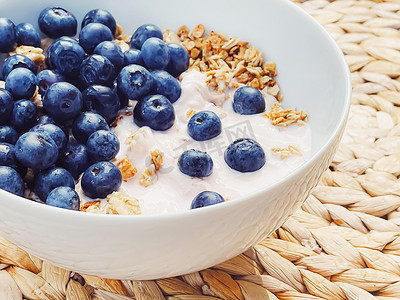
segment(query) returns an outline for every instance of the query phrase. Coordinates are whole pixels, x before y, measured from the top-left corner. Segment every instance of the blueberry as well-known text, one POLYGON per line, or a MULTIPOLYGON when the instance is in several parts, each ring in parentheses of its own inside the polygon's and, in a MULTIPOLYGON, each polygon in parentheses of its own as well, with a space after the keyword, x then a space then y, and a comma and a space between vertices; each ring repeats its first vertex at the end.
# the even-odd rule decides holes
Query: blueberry
POLYGON ((172 103, 176 102, 179 98, 181 94, 181 87, 179 81, 167 72, 163 70, 156 70, 152 72, 151 73, 151 74, 154 80, 154 90, 155 94, 160 94, 166 96, 170 101, 172 103))
POLYGON ((100 43, 104 41, 112 41, 113 35, 110 29, 106 26, 100 23, 90 23, 81 29, 79 36, 79 42, 87 54, 92 54, 96 46, 100 43))
POLYGON ((20 67, 29 69, 34 73, 36 74, 37 70, 37 68, 34 62, 26 56, 24 55, 19 54, 15 54, 6 59, 6 60, 3 65, 2 72, 3 78, 5 79, 12 70, 20 67))
POLYGON ((168 49, 165 43, 162 39, 151 37, 144 42, 142 46, 141 51, 142 58, 145 64, 148 68, 153 70, 160 69, 164 69, 168 65, 169 61, 169 56, 168 49))
POLYGON ((81 92, 77 88, 71 84, 66 82, 57 82, 50 86, 47 91, 43 99, 43 106, 49 115, 57 121, 65 121, 73 119, 80 114, 83 105, 82 96, 81 92))
POLYGON ((221 129, 222 127, 221 122, 218 116, 214 112, 210 111, 202 111, 192 116, 188 123, 188 132, 191 137, 195 140, 200 141, 208 140, 217 136, 221 133, 221 129))
POLYGON ((15 144, 18 138, 18 134, 17 132, 13 127, 9 126, 0 126, 0 142, 10 143, 11 144, 15 144))
POLYGON ((189 56, 187 51, 182 45, 174 43, 168 43, 167 46, 168 51, 169 55, 169 62, 165 69, 168 72, 174 77, 178 77, 178 76, 189 68, 189 56))
POLYGON ((138 65, 145 66, 144 62, 141 55, 141 51, 137 49, 129 49, 123 53, 124 55, 124 66, 131 65, 129 64, 134 64, 138 65))
POLYGON ((18 173, 17 171, 10 167, 6 166, 0 166, 0 188, 4 190, 19 196, 23 196, 24 194, 25 186, 24 188, 24 183, 21 177, 18 173))
POLYGON ((5 81, 5 88, 13 95, 14 99, 28 99, 32 98, 36 90, 36 77, 34 73, 30 70, 25 68, 16 68, 9 73, 5 81))
POLYGON ((120 47, 117 43, 110 41, 104 41, 99 44, 98 44, 94 50, 94 54, 96 54, 101 55, 105 57, 113 64, 115 69, 118 74, 121 69, 122 69, 124 62, 124 55, 120 47))
POLYGON ((5 53, 10 52, 14 50, 16 46, 16 40, 15 27, 14 23, 10 20, 6 18, 0 18, 0 53, 5 53))
POLYGON ((39 94, 44 95, 49 87, 53 84, 57 82, 61 82, 66 80, 65 79, 63 75, 56 71, 48 69, 45 69, 37 74, 37 82, 39 90, 39 94))
POLYGON ((68 11, 63 8, 57 7, 48 7, 41 11, 38 19, 38 23, 40 30, 50 38, 54 39, 58 38, 62 36, 74 36, 77 31, 77 21, 75 17, 72 13, 68 11))
POLYGON ((119 140, 115 134, 108 130, 98 130, 91 134, 88 139, 86 143, 87 151, 90 158, 95 161, 108 161, 114 158, 117 154, 120 148, 119 140))
POLYGON ((114 93, 118 96, 120 103, 119 109, 126 108, 128 106, 129 102, 129 97, 122 93, 120 89, 118 89, 118 87, 117 78, 114 82, 113 89, 112 89, 114 93))
POLYGON ((100 115, 94 112, 82 112, 74 121, 72 127, 72 132, 76 140, 86 145, 87 140, 92 133, 98 130, 108 130, 110 129, 105 119, 100 115))
POLYGON ((68 143, 64 152, 60 156, 57 164, 62 167, 69 171, 76 181, 82 173, 90 166, 90 162, 87 151, 86 146, 75 141, 77 140, 71 139, 68 143))
POLYGON ((109 194, 113 192, 118 190, 122 182, 122 176, 120 170, 113 164, 109 162, 103 161, 94 164, 89 167, 84 173, 81 181, 82 189, 85 195, 93 199, 96 198, 105 198, 109 194))
POLYGON ((33 127, 32 127, 30 131, 32 131, 40 133, 48 137, 49 138, 53 139, 57 146, 58 152, 60 155, 64 151, 68 141, 68 138, 64 132, 59 126, 52 124, 41 124, 33 127))
POLYGON ((0 124, 8 124, 12 110, 13 110, 14 102, 13 98, 11 94, 11 93, 4 89, 0 88, 0 124))
POLYGON ((215 192, 211 191, 204 191, 200 193, 194 198, 194 199, 191 204, 191 209, 195 209, 198 208, 212 205, 224 202, 224 198, 219 194, 215 192))
POLYGON ((178 160, 178 165, 181 172, 189 176, 196 177, 206 177, 211 175, 213 168, 213 162, 211 158, 208 153, 193 149, 191 149, 182 153, 178 160))
POLYGON ((89 11, 84 17, 81 25, 81 29, 82 28, 91 23, 100 23, 107 26, 111 31, 113 35, 115 34, 116 30, 116 22, 114 18, 110 12, 106 10, 102 9, 96 9, 89 11))
POLYGON ((37 123, 38 119, 38 110, 36 106, 31 100, 22 99, 15 102, 11 115, 10 122, 11 126, 15 128, 19 132, 25 132, 29 130, 33 126, 37 123))
POLYGON ((157 26, 153 24, 144 24, 139 27, 136 30, 133 34, 131 38, 130 45, 131 48, 141 49, 141 48, 143 44, 148 38, 155 37, 161 39, 163 38, 163 35, 161 29, 157 26))
POLYGON ((27 132, 19 137, 15 145, 15 155, 17 159, 23 166, 34 169, 45 169, 49 167, 55 163, 57 159, 58 153, 57 146, 55 142, 51 139, 37 132, 27 132))
POLYGON ((61 128, 66 136, 68 137, 69 135, 68 127, 66 125, 56 121, 51 117, 48 115, 42 115, 38 120, 37 124, 39 125, 42 124, 52 124, 57 126, 61 128))
POLYGON ((26 175, 27 169, 26 167, 21 166, 18 162, 15 157, 15 149, 14 145, 7 143, 0 143, 0 166, 8 166, 14 169, 23 177, 26 175))
POLYGON ((153 129, 163 131, 168 129, 174 124, 175 116, 174 109, 172 105, 166 97, 162 95, 151 95, 146 97, 141 101, 136 104, 133 115, 134 121, 138 126, 148 126, 153 129))
POLYGON ((18 46, 23 45, 36 47, 40 47, 41 45, 41 41, 39 33, 33 25, 29 23, 24 22, 19 24, 15 27, 16 38, 17 44, 18 46))
POLYGON ((85 57, 85 52, 83 49, 75 40, 62 38, 56 41, 47 49, 46 54, 46 64, 52 69, 65 76, 76 75, 80 69, 82 63, 85 57))
POLYGON ((138 65, 128 65, 122 69, 118 76, 117 81, 118 89, 121 94, 125 95, 130 99, 135 100, 139 100, 143 97, 149 94, 153 86, 154 80, 150 73, 147 69, 142 66, 138 65))
POLYGON ((118 114, 119 110, 120 102, 118 97, 116 93, 110 88, 105 86, 97 85, 92 85, 87 88, 82 94, 83 102, 83 111, 92 111, 97 113, 100 115, 110 124, 114 121, 118 114))
POLYGON ((48 195, 54 188, 62 186, 67 186, 74 189, 75 184, 74 179, 70 173, 66 170, 62 168, 58 167, 53 167, 48 169, 47 169, 40 172, 36 175, 34 183, 34 191, 37 196, 43 201, 45 201, 48 195))
POLYGON ((82 63, 80 67, 79 75, 79 79, 82 84, 86 87, 95 84, 101 85, 112 86, 114 80, 116 75, 114 65, 110 61, 110 60, 103 56, 95 54, 86 58, 82 63))
POLYGON ((235 141, 229 145, 225 152, 224 158, 229 167, 242 173, 247 172, 251 172, 256 171, 263 167, 266 161, 265 154, 260 144, 254 140, 249 138, 242 138, 235 141))
POLYGON ((79 196, 75 190, 73 188, 64 186, 60 186, 52 190, 48 195, 46 199, 46 204, 48 205, 66 209, 75 210, 79 211, 80 207, 80 200, 79 196))
POLYGON ((234 94, 233 104, 233 108, 235 112, 243 115, 249 115, 264 112, 265 108, 265 101, 263 96, 261 92, 257 89, 253 87, 249 86, 244 86, 237 89, 234 94))

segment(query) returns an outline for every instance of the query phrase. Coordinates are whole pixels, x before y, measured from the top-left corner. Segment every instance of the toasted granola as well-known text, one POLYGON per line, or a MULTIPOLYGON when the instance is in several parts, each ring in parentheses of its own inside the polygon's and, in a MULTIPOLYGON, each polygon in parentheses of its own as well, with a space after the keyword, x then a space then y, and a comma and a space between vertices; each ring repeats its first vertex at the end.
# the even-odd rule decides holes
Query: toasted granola
POLYGON ((155 183, 157 179, 156 169, 154 164, 152 164, 147 168, 146 168, 142 175, 142 176, 139 181, 139 184, 145 187, 147 187, 155 183))
POLYGON ((129 156, 126 156, 116 163, 116 165, 119 169, 120 170, 122 175, 122 179, 128 179, 134 176, 137 172, 137 171, 136 167, 134 167, 128 157, 129 156))
POLYGON ((272 148, 271 151, 275 153, 280 153, 280 159, 282 160, 288 157, 293 154, 300 156, 302 156, 302 154, 299 149, 294 146, 290 145, 286 148, 284 148, 276 147, 272 148))
POLYGON ((307 114, 302 110, 299 112, 295 110, 291 109, 282 109, 282 108, 278 102, 275 102, 271 107, 271 108, 270 112, 262 114, 264 115, 262 116, 269 118, 271 121, 273 125, 281 126, 285 127, 290 125, 291 124, 296 123, 300 121, 306 121, 307 119, 307 114))
POLYGON ((156 171, 159 170, 163 163, 163 157, 159 150, 157 149, 155 149, 155 150, 151 152, 151 161, 154 166, 156 171))
POLYGON ((104 208, 105 213, 108 214, 131 215, 140 215, 141 213, 139 202, 137 199, 126 194, 121 192, 113 192, 107 196, 107 203, 104 208))
POLYGON ((44 69, 45 69, 45 55, 43 54, 44 50, 41 48, 30 46, 26 46, 22 45, 18 47, 14 50, 15 51, 9 53, 10 56, 17 54, 25 55, 26 56, 32 60, 38 68, 38 72, 39 72, 44 69))

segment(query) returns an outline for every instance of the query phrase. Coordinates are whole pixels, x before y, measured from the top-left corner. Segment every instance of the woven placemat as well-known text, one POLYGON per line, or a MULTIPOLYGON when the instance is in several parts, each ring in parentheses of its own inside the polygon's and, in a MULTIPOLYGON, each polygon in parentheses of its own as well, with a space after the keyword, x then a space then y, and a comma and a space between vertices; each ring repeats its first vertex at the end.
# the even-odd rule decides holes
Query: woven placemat
POLYGON ((152 281, 117 281, 82 275, 66 271, 33 257, 4 240, 0 238, 0 299, 136 299, 140 300, 165 299, 175 300, 214 299, 280 299, 284 300, 295 299, 400 299, 400 179, 400 82, 400 1, 360 1, 344 0, 332 2, 324 0, 311 0, 298 4, 315 17, 333 36, 343 51, 352 73, 353 90, 352 105, 345 135, 332 164, 313 193, 293 216, 271 236, 247 252, 212 268, 183 276, 152 281))

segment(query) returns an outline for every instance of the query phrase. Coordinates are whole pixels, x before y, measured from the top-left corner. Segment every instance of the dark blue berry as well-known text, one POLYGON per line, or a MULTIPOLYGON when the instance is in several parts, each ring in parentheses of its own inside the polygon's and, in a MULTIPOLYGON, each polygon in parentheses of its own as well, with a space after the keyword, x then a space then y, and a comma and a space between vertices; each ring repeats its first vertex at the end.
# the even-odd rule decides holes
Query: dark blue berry
POLYGON ((145 64, 148 68, 153 70, 160 69, 164 69, 168 65, 169 61, 169 54, 168 49, 164 41, 158 38, 153 37, 146 40, 143 44, 141 50, 141 55, 143 60, 145 64))
POLYGON ((0 18, 0 53, 5 53, 10 52, 14 50, 16 46, 16 40, 15 27, 14 23, 10 20, 6 18, 0 18))
POLYGON ((221 133, 221 129, 222 127, 221 122, 218 116, 214 112, 210 111, 202 111, 192 116, 188 123, 188 132, 191 137, 195 140, 200 141, 208 140, 217 136, 221 133))
POLYGON ((83 111, 92 111, 97 113, 100 115, 110 124, 114 121, 117 116, 119 111, 120 103, 119 99, 115 91, 108 87, 99 85, 92 85, 87 88, 82 94, 83 102, 83 111))
POLYGON ((249 138, 242 138, 235 141, 229 145, 225 152, 224 158, 229 167, 242 173, 247 172, 251 172, 256 171, 263 167, 266 161, 265 154, 260 144, 254 140, 249 138))
POLYGON ((122 109, 128 106, 129 102, 129 97, 122 93, 120 89, 118 89, 118 87, 117 78, 114 82, 113 89, 112 89, 114 93, 116 93, 119 99, 120 103, 120 109, 122 109))
POLYGON ((8 124, 12 110, 13 110, 14 102, 13 98, 11 94, 11 93, 4 89, 0 88, 0 124, 4 124, 2 125, 8 124))
POLYGON ((43 201, 45 201, 49 193, 55 188, 61 186, 67 186, 74 189, 75 184, 74 179, 70 173, 66 170, 62 168, 58 167, 53 167, 48 169, 47 169, 40 172, 36 175, 34 183, 34 191, 37 196, 43 201))
POLYGON ((87 151, 86 146, 77 142, 77 141, 71 138, 67 145, 65 150, 59 158, 57 164, 62 167, 69 171, 76 181, 82 173, 90 166, 90 162, 87 151))
POLYGON ((34 73, 36 74, 37 70, 37 68, 34 62, 26 56, 24 55, 19 54, 15 54, 6 59, 6 60, 3 65, 2 74, 4 79, 7 78, 8 74, 13 70, 20 67, 29 69, 34 73))
POLYGON ((122 69, 117 79, 118 90, 124 95, 133 100, 139 100, 143 97, 149 94, 153 86, 154 80, 150 73, 147 69, 142 66, 138 65, 128 65, 122 69))
POLYGON ((96 46, 100 43, 104 41, 112 41, 113 35, 110 29, 106 26, 100 23, 90 23, 81 29, 79 36, 79 42, 87 54, 92 54, 96 46))
POLYGON ((51 139, 37 132, 27 132, 19 137, 15 145, 15 155, 18 161, 24 166, 30 168, 39 170, 48 168, 56 162, 58 154, 57 146, 55 142, 51 139))
POLYGON ((83 105, 82 96, 81 92, 77 88, 71 84, 66 82, 57 82, 50 86, 47 91, 43 99, 43 106, 49 115, 57 121, 65 121, 73 119, 80 114, 83 105))
POLYGON ((16 170, 10 167, 6 166, 0 166, 0 188, 4 190, 19 196, 23 196, 24 194, 25 189, 23 180, 16 170))
POLYGON ((41 45, 41 41, 39 33, 33 25, 29 23, 24 22, 19 24, 15 27, 16 38, 17 44, 18 46, 23 45, 36 47, 40 47, 41 45))
POLYGON ((39 90, 39 94, 44 95, 49 87, 53 84, 57 82, 60 82, 65 81, 65 77, 56 71, 48 69, 45 69, 37 74, 37 82, 39 90))
POLYGON ((81 29, 82 28, 91 23, 100 23, 107 26, 111 31, 113 35, 115 34, 116 30, 116 22, 114 18, 110 12, 106 10, 102 9, 96 9, 89 11, 84 17, 81 25, 81 29))
POLYGON ((108 130, 98 130, 91 134, 88 139, 86 143, 87 151, 90 157, 94 161, 108 161, 114 158, 117 154, 119 150, 120 146, 118 138, 115 134, 108 130))
POLYGON ((48 115, 42 115, 38 120, 37 124, 39 125, 42 124, 52 124, 57 126, 61 128, 67 137, 69 136, 69 134, 68 127, 64 124, 56 121, 51 117, 48 115))
POLYGON ((92 133, 98 130, 108 130, 110 129, 105 119, 100 115, 94 112, 82 112, 74 121, 72 127, 72 132, 76 140, 86 145, 87 140, 92 133))
POLYGON ((178 165, 181 172, 189 176, 196 177, 206 177, 211 175, 213 168, 213 162, 211 158, 208 153, 193 149, 191 149, 182 153, 182 154, 178 160, 178 165))
POLYGON ((141 49, 142 46, 144 42, 148 39, 152 37, 155 37, 161 39, 163 38, 163 35, 161 29, 157 26, 153 24, 144 24, 137 28, 135 32, 133 34, 131 38, 130 44, 131 48, 141 49))
POLYGON ((124 52, 124 66, 131 65, 129 64, 134 64, 138 65, 145 66, 144 62, 141 55, 141 51, 137 49, 128 49, 128 50, 124 52))
POLYGON ((17 132, 25 132, 29 130, 33 126, 37 123, 38 119, 38 110, 36 106, 31 100, 22 99, 15 102, 11 115, 10 122, 11 126, 17 130, 17 132))
POLYGON ((46 204, 49 205, 61 208, 79 211, 80 207, 80 200, 79 196, 75 190, 73 188, 64 186, 60 186, 52 190, 48 195, 46 200, 46 204))
POLYGON ((27 168, 19 164, 15 157, 15 149, 14 145, 7 143, 0 143, 0 166, 8 166, 14 169, 23 177, 26 175, 27 169, 27 168))
POLYGON ((0 126, 0 142, 10 143, 11 144, 15 144, 18 138, 19 137, 17 132, 13 127, 9 126, 0 126))
POLYGON ((194 198, 194 199, 191 204, 191 209, 195 209, 198 208, 212 205, 224 202, 224 198, 219 194, 215 192, 211 191, 204 191, 200 193, 194 198))
POLYGON ((113 164, 109 162, 104 161, 93 164, 84 172, 81 182, 82 189, 85 195, 93 199, 96 198, 105 198, 109 194, 113 192, 118 190, 122 182, 122 176, 120 170, 113 164))
POLYGON ((23 99, 28 99, 32 98, 36 90, 36 77, 34 73, 30 70, 25 68, 16 68, 9 73, 5 81, 5 87, 13 96, 15 100, 25 98, 23 99))
POLYGON ((165 69, 170 74, 175 77, 179 77, 178 76, 189 68, 189 56, 187 51, 182 45, 174 43, 168 43, 167 46, 168 51, 169 55, 169 62, 165 69))
POLYGON ((163 70, 156 70, 150 73, 153 76, 154 80, 154 87, 153 89, 155 94, 160 94, 166 96, 170 101, 172 103, 176 102, 179 98, 181 94, 181 87, 179 82, 176 78, 172 76, 167 72, 163 70))
POLYGON ((104 41, 97 45, 95 49, 94 50, 94 54, 102 55, 103 56, 107 58, 114 66, 116 73, 120 73, 119 72, 122 68, 124 64, 124 55, 120 47, 117 43, 110 41, 104 41))
POLYGON ((38 24, 41 31, 49 37, 53 39, 58 38, 62 36, 74 36, 77 31, 77 21, 75 17, 72 13, 68 11, 63 8, 57 7, 46 7, 40 14, 38 20, 38 24))
POLYGON ((57 146, 59 155, 60 154, 62 154, 65 149, 66 146, 68 141, 68 138, 64 132, 59 126, 52 124, 41 124, 33 127, 30 131, 32 131, 40 133, 48 137, 49 138, 53 139, 57 146))
POLYGON ((175 116, 174 109, 171 103, 165 96, 161 95, 151 95, 146 97, 141 101, 136 104, 133 115, 134 121, 140 127, 144 126, 148 126, 153 129, 163 131, 168 129, 174 124, 175 116))
POLYGON ((95 54, 88 57, 82 62, 79 73, 79 79, 82 84, 86 87, 95 84, 101 85, 112 86, 113 82, 115 78, 115 70, 114 66, 110 61, 110 60, 103 56, 95 54))
POLYGON ((249 86, 244 86, 237 89, 234 94, 233 104, 233 108, 235 112, 243 115, 249 115, 264 112, 265 108, 265 101, 263 96, 261 92, 257 89, 253 87, 249 86))

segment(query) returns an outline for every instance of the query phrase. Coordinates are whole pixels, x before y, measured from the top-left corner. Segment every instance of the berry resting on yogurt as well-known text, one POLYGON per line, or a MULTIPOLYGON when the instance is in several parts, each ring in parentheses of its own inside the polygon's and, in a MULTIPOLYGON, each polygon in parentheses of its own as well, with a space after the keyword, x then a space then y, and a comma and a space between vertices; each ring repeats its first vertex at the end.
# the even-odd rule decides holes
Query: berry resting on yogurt
POLYGON ((49 205, 61 208, 73 210, 79 210, 80 204, 80 200, 79 196, 75 190, 73 188, 65 186, 61 186, 52 190, 49 194, 46 199, 46 204, 49 205))
POLYGON ((178 165, 181 172, 187 175, 194 177, 206 177, 211 175, 213 167, 213 162, 210 156, 205 152, 200 151, 198 150, 192 149, 184 152, 182 154, 178 160, 178 165))
POLYGON ((193 199, 193 200, 191 204, 191 209, 194 209, 212 205, 224 202, 224 199, 219 193, 211 191, 205 191, 200 193, 193 199))
POLYGON ((243 173, 246 172, 253 172, 258 170, 263 167, 266 161, 264 150, 262 149, 261 145, 254 140, 249 138, 242 138, 235 141, 229 145, 225 152, 224 157, 225 161, 228 165, 230 167, 235 170, 243 173))

